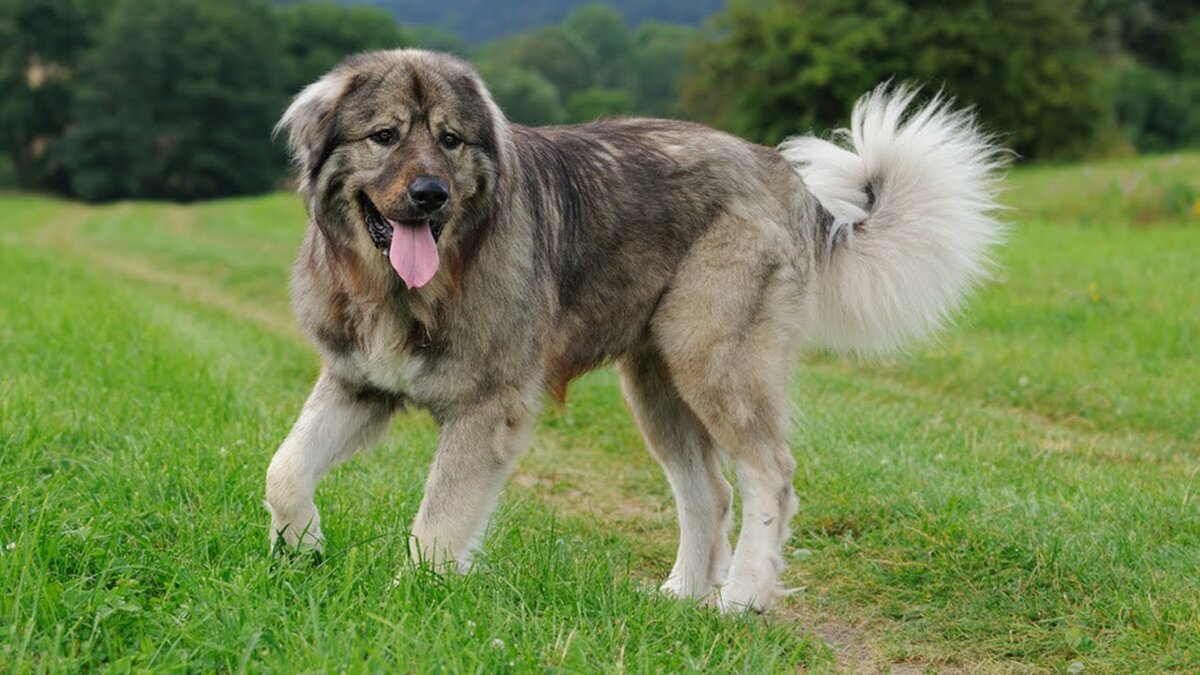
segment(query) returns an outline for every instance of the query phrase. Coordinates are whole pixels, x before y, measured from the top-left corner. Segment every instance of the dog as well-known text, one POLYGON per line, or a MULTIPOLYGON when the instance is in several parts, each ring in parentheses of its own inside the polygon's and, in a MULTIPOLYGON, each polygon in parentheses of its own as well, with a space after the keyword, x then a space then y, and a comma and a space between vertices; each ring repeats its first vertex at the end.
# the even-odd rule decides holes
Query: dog
POLYGON ((265 483, 273 550, 321 550, 324 542, 313 494, 324 473, 379 437, 396 411, 411 404, 428 410, 440 427, 439 442, 408 544, 415 559, 466 571, 509 472, 526 443, 546 392, 561 401, 570 380, 606 362, 616 363, 623 390, 651 453, 663 467, 677 502, 680 532, 677 559, 661 589, 676 596, 709 601, 728 611, 765 611, 779 595, 783 547, 797 505, 789 440, 789 376, 805 344, 873 354, 924 336, 941 326, 990 267, 990 252, 1004 238, 995 199, 1005 155, 975 121, 939 95, 920 107, 908 87, 884 85, 863 96, 853 110, 851 127, 830 140, 797 136, 772 149, 691 122, 616 118, 579 125, 532 128, 508 122, 475 69, 457 57, 408 48, 353 55, 298 94, 279 121, 294 155, 300 194, 311 217, 290 283, 295 315, 321 355, 322 371, 295 424, 269 464, 265 483), (730 458, 743 505, 736 548, 729 547, 733 492, 722 471, 722 456, 730 458))

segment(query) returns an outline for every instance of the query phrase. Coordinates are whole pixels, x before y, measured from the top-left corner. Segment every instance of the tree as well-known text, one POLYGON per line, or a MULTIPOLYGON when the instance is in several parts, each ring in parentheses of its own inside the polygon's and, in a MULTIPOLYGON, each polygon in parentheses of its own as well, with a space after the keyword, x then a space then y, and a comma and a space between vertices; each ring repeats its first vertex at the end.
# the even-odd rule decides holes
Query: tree
POLYGON ((1117 118, 1122 130, 1141 152, 1160 152, 1185 146, 1200 147, 1200 76, 1157 69, 1134 61, 1121 64, 1116 72, 1114 88, 1114 102, 1117 118))
POLYGON ((632 37, 635 48, 638 74, 635 97, 638 110, 647 115, 666 116, 679 114, 678 105, 679 87, 684 71, 684 57, 691 44, 697 39, 698 31, 692 27, 655 21, 647 21, 638 26, 632 37))
POLYGON ((306 3, 277 9, 278 22, 287 69, 284 88, 292 95, 321 76, 347 55, 363 51, 400 48, 412 44, 413 39, 386 10, 370 7, 342 7, 331 4, 306 3))
POLYGON ((553 84, 537 72, 519 67, 511 68, 497 69, 484 68, 483 74, 489 86, 490 91, 507 118, 518 123, 533 125, 554 124, 561 122, 563 118, 563 111, 558 92, 553 84))
POLYGON ((568 97, 574 93, 592 87, 596 71, 596 53, 581 38, 559 26, 548 26, 500 40, 489 45, 480 55, 480 65, 496 75, 505 70, 518 69, 535 72, 554 86, 558 96, 568 97))
MULTIPOLYGON (((478 44, 561 21, 578 6, 579 0, 538 0, 530 2, 510 2, 498 3, 494 0, 443 0, 436 2, 421 0, 337 0, 344 3, 369 1, 370 4, 386 8, 405 25, 437 25, 462 36, 469 43, 478 44)), ((725 0, 604 0, 605 4, 613 7, 621 13, 630 26, 650 19, 693 25, 697 25, 721 9, 725 0)), ((297 2, 302 0, 284 0, 288 2, 297 2)))
POLYGON ((1124 133, 1142 151, 1158 151, 1185 146, 1200 146, 1200 4, 1167 0, 1086 0, 1084 16, 1088 16, 1093 39, 1110 66, 1112 95, 1117 119, 1124 133))
POLYGON ((594 55, 595 68, 590 84, 595 87, 632 90, 636 82, 635 56, 632 41, 620 12, 612 7, 600 4, 584 5, 572 12, 564 21, 562 25, 565 30, 573 34, 590 47, 594 55))
POLYGON ((284 66, 269 6, 250 0, 122 0, 112 11, 94 49, 85 58, 75 109, 75 122, 66 139, 65 160, 70 169, 72 192, 86 199, 144 198, 189 200, 263 191, 279 177, 278 155, 269 140, 270 130, 284 103, 280 78, 284 66))
POLYGON ((574 94, 568 99, 566 107, 566 115, 569 122, 589 122, 600 118, 627 115, 631 113, 634 107, 634 103, 630 94, 625 91, 617 89, 603 89, 595 88, 574 94))
POLYGON ((64 189, 67 182, 61 166, 56 160, 59 142, 68 123, 79 60, 93 42, 93 25, 99 21, 105 4, 102 0, 0 0, 0 88, 4 93, 0 100, 0 152, 10 157, 18 184, 25 187, 64 189))
POLYGON ((471 48, 463 37, 440 26, 430 25, 422 25, 418 26, 409 26, 406 31, 414 47, 435 51, 447 52, 465 58, 471 53, 471 48))
POLYGON ((957 97, 961 103, 974 104, 987 127, 1000 132, 1009 145, 1028 158, 1086 154, 1113 128, 1111 109, 1102 89, 1101 68, 1075 2, 1048 3, 1037 0, 981 0, 971 3, 930 3, 896 0, 734 0, 707 41, 690 53, 694 74, 685 85, 684 97, 691 111, 729 130, 773 144, 789 134, 844 124, 852 101, 875 84, 889 79, 915 81, 957 97))

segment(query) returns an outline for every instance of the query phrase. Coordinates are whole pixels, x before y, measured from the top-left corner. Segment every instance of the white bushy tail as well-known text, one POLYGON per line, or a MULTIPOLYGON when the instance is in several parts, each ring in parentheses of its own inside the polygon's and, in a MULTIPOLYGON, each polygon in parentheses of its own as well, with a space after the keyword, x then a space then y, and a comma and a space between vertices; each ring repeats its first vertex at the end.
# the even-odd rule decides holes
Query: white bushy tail
POLYGON ((851 129, 836 131, 837 143, 810 137, 793 137, 779 147, 800 174, 811 193, 834 219, 827 231, 820 232, 827 249, 821 258, 820 277, 816 282, 815 311, 810 336, 815 343, 841 350, 876 353, 922 337, 942 326, 989 267, 991 249, 1003 239, 1004 226, 994 219, 999 170, 1004 164, 1005 152, 979 131, 971 113, 951 110, 942 96, 906 115, 916 91, 884 84, 860 99, 853 109, 851 129))

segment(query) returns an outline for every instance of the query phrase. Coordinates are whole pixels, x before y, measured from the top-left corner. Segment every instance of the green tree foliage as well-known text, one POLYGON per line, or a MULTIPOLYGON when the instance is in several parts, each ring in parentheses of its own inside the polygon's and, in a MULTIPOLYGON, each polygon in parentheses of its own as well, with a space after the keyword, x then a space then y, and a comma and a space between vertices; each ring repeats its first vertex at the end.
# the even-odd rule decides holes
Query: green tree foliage
POLYGON ((638 26, 632 37, 637 59, 637 81, 635 91, 635 98, 640 112, 654 116, 667 116, 678 115, 682 112, 678 106, 679 86, 685 67, 685 55, 690 45, 697 40, 698 30, 692 27, 655 21, 647 21, 638 26))
POLYGON ((262 191, 279 177, 279 158, 268 137, 284 100, 280 78, 283 61, 275 32, 261 28, 271 26, 272 14, 268 5, 240 0, 123 0, 113 10, 94 50, 88 55, 81 73, 73 127, 67 137, 66 161, 71 168, 71 189, 84 199, 153 198, 188 200, 262 191))
POLYGON ((842 124, 853 100, 877 83, 889 79, 922 82, 976 106, 989 128, 1002 132, 1009 145, 1027 157, 1052 157, 1090 152, 1094 141, 1112 129, 1110 108, 1102 90, 1100 65, 1074 2, 1050 3, 1039 0, 981 0, 971 3, 929 3, 895 0, 735 0, 717 22, 710 38, 691 53, 694 75, 685 85, 686 102, 706 119, 732 131, 773 144, 790 134, 842 124))
MULTIPOLYGON (((437 25, 461 35, 469 42, 478 44, 563 21, 572 11, 590 0, 543 0, 499 3, 495 0, 442 0, 438 2, 423 0, 369 0, 372 4, 386 8, 400 21, 406 25, 437 25)), ((696 26, 721 9, 725 0, 605 0, 605 4, 616 9, 631 26, 649 20, 657 20, 696 26)), ((364 0, 337 0, 339 4, 361 4, 364 0)))
POLYGON ((1177 0, 1084 0, 1082 16, 1087 20, 1094 39, 1103 54, 1111 58, 1129 54, 1145 66, 1170 72, 1178 72, 1200 66, 1200 7, 1197 3, 1177 0))
POLYGON ((595 67, 591 80, 593 86, 603 88, 633 90, 637 78, 635 53, 632 39, 619 11, 608 5, 594 4, 577 8, 563 21, 563 28, 573 34, 593 51, 595 67))
POLYGON ((462 57, 468 57, 472 49, 462 37, 439 26, 425 25, 407 27, 407 32, 413 46, 418 48, 449 53, 462 57))
POLYGON ((1125 135, 1142 151, 1157 151, 1184 146, 1200 146, 1200 3, 1169 0, 1087 0, 1085 14, 1089 19, 1094 41, 1110 65, 1113 75, 1110 82, 1117 118, 1125 135))
POLYGON ((1114 102, 1117 118, 1125 135, 1140 151, 1157 152, 1187 146, 1200 147, 1200 77, 1193 73, 1175 73, 1147 66, 1137 62, 1127 61, 1116 71, 1114 86, 1114 102))
MULTIPOLYGON (((641 19, 699 11, 683 0, 634 0, 580 6, 580 0, 554 0, 539 21, 563 20, 474 49, 439 27, 400 27, 387 10, 327 0, 321 3, 260 0, 0 0, 0 180, 97 199, 136 197, 195 199, 265 190, 283 175, 285 160, 268 133, 289 98, 350 52, 410 45, 448 50, 474 59, 509 118, 522 123, 545 124, 627 114, 699 118, 758 141, 775 142, 785 136, 844 124, 850 105, 863 92, 885 79, 914 81, 976 105, 986 125, 1027 158, 1101 153, 1124 137, 1146 151, 1200 144, 1200 4, 1173 0, 974 0, 967 2, 905 0, 734 0, 707 30, 641 19)), ((542 10, 523 8, 526 19, 542 10)))
POLYGON ((535 72, 552 84, 559 100, 591 86, 596 73, 596 52, 578 36, 560 26, 548 26, 498 41, 486 47, 477 60, 484 69, 494 73, 510 69, 523 69, 535 72))
POLYGON ((67 185, 63 166, 57 161, 59 141, 69 121, 79 61, 93 41, 93 26, 99 19, 104 0, 0 0, 0 109, 0 152, 10 158, 14 177, 20 186, 62 190, 67 185))
POLYGON ((483 74, 495 99, 508 118, 515 122, 532 125, 553 124, 560 123, 563 119, 563 110, 556 87, 548 80, 536 71, 519 67, 510 67, 493 70, 484 70, 483 74))
POLYGON ((509 117, 522 123, 545 124, 623 114, 662 114, 673 112, 671 104, 682 67, 683 44, 691 30, 655 22, 630 33, 621 12, 602 4, 577 7, 562 23, 505 38, 471 55, 463 42, 437 28, 401 28, 386 10, 324 2, 270 2, 263 0, 0 0, 0 127, 0 179, 10 175, 25 185, 67 192, 89 199, 150 198, 188 200, 258 191, 272 186, 284 173, 286 160, 268 133, 289 98, 349 53, 417 44, 473 56, 509 117))
POLYGON ((572 12, 561 25, 550 26, 500 40, 485 47, 475 60, 497 94, 497 99, 513 119, 528 123, 560 119, 579 121, 617 114, 665 115, 682 113, 673 105, 684 68, 683 56, 687 44, 696 37, 696 29, 656 22, 644 24, 631 34, 618 11, 605 5, 586 5, 572 12), (535 100, 522 100, 525 91, 536 91, 535 100), (529 77, 536 73, 541 81, 529 77))
POLYGON ((602 89, 596 88, 574 94, 568 101, 566 107, 566 114, 569 122, 587 122, 606 117, 629 115, 634 110, 634 101, 628 92, 618 89, 602 89))
POLYGON ((415 41, 400 27, 386 10, 370 7, 341 7, 328 3, 304 3, 277 11, 278 29, 282 39, 286 72, 284 85, 286 90, 293 93, 314 81, 347 55, 361 51, 398 48, 410 45, 415 41))

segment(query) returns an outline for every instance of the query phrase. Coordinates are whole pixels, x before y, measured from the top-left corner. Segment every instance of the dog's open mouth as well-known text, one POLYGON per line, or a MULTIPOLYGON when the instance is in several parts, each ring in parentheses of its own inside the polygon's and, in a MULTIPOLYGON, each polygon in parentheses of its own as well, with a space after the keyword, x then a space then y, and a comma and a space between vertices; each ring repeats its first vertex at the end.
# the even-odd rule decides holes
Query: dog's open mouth
POLYGON ((431 220, 415 221, 394 221, 385 217, 364 193, 359 193, 359 200, 363 213, 365 225, 375 246, 389 262, 408 288, 415 289, 424 286, 435 275, 439 265, 437 242, 445 223, 431 220))

